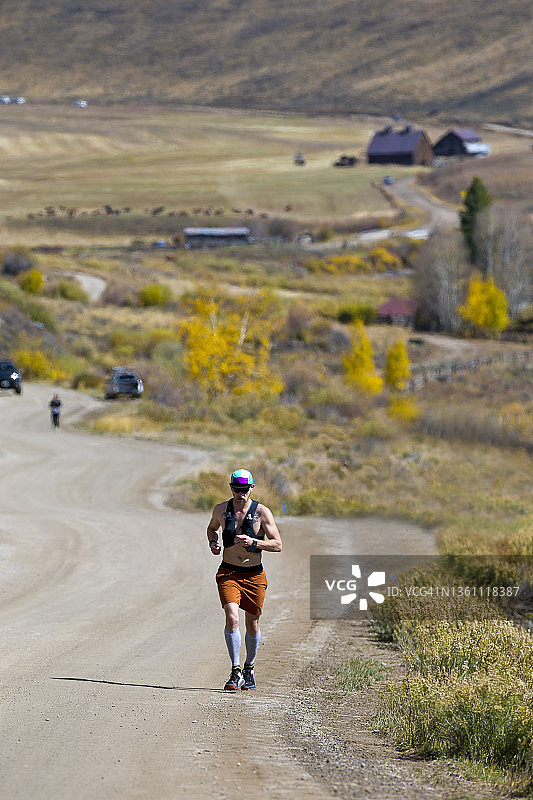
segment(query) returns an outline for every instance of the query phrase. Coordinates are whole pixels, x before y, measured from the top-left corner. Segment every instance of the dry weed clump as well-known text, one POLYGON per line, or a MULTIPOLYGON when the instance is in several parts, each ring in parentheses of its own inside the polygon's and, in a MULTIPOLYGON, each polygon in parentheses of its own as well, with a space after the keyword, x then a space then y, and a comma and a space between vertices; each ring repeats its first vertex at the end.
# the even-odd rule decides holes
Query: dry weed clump
POLYGON ((503 768, 522 779, 524 787, 531 788, 533 781, 533 678, 533 641, 530 635, 504 619, 483 620, 443 621, 413 627, 399 635, 399 642, 406 656, 408 675, 401 685, 389 685, 382 697, 383 705, 379 716, 382 729, 394 738, 398 745, 426 757, 465 758, 487 766, 503 768))
POLYGON ((419 416, 418 427, 424 434, 444 439, 455 439, 498 447, 519 447, 533 452, 533 417, 523 410, 510 413, 504 409, 499 413, 489 409, 449 405, 436 407, 427 406, 419 416))
POLYGON ((97 433, 108 434, 117 434, 124 435, 133 433, 139 428, 139 422, 136 416, 132 415, 118 414, 108 414, 97 418, 92 423, 92 430, 97 433))

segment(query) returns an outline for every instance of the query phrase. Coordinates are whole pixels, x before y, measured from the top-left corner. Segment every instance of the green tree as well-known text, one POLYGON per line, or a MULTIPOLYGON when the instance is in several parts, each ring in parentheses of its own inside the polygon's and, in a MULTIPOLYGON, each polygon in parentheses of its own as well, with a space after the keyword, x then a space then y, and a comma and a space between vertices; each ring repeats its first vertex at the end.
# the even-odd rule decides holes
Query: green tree
POLYGON ((492 197, 481 180, 478 176, 474 176, 464 198, 465 209, 459 212, 460 224, 460 229, 464 237, 470 258, 472 264, 476 264, 478 254, 475 233, 476 222, 478 215, 492 204, 492 197))
POLYGON ((485 333, 499 334, 504 330, 509 321, 507 300, 504 292, 496 286, 492 277, 484 281, 480 273, 474 272, 470 280, 465 304, 458 308, 458 312, 465 321, 470 322, 475 329, 485 333))
POLYGON ((354 325, 352 352, 343 359, 344 380, 347 384, 355 386, 364 394, 371 395, 377 394, 383 389, 383 380, 376 372, 372 346, 361 321, 356 321, 354 325))
POLYGON ((387 349, 384 378, 386 386, 395 391, 401 391, 405 386, 410 373, 410 364, 405 343, 403 340, 399 339, 387 349))

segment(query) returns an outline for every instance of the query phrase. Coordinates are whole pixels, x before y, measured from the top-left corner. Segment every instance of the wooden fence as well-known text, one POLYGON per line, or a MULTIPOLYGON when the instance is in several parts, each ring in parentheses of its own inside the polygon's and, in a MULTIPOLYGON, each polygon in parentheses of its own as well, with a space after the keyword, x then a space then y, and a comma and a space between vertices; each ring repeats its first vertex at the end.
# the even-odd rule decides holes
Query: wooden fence
POLYGON ((403 392, 412 392, 422 388, 429 382, 438 381, 451 382, 455 376, 467 372, 477 372, 481 367, 504 361, 519 363, 528 363, 533 357, 533 353, 529 351, 518 352, 502 352, 492 355, 482 356, 463 362, 453 362, 448 364, 435 366, 425 367, 410 378, 407 382, 403 392))

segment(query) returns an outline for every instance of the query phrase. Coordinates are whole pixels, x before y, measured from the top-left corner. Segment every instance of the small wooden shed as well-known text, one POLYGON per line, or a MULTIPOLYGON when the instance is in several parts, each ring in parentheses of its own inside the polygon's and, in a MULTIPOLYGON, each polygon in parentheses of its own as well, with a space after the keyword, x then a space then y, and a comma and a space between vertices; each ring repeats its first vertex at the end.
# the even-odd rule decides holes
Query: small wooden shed
POLYGON ((392 298, 380 306, 377 310, 377 322, 382 323, 396 325, 409 328, 413 326, 414 318, 417 307, 416 301, 411 299, 392 298))
POLYGON ((185 246, 190 248, 222 246, 228 246, 238 244, 247 244, 253 242, 253 238, 248 227, 226 227, 222 228, 208 227, 189 227, 184 229, 185 242, 185 246))
POLYGON ((485 154, 490 151, 490 147, 483 144, 479 135, 472 128, 454 128, 450 130, 436 142, 433 148, 435 156, 440 157, 446 157, 485 154))

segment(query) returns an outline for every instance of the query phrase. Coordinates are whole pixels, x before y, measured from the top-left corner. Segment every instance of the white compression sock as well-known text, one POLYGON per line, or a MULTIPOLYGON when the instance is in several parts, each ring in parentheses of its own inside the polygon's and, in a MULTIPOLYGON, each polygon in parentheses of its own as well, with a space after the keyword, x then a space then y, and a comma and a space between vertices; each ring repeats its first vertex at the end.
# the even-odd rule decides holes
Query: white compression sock
POLYGON ((254 663, 258 647, 261 637, 261 633, 260 631, 255 635, 250 635, 247 631, 245 635, 246 657, 246 664, 253 665, 254 663))
POLYGON ((233 667, 240 667, 241 633, 239 627, 233 630, 224 629, 224 635, 229 654, 233 667))

